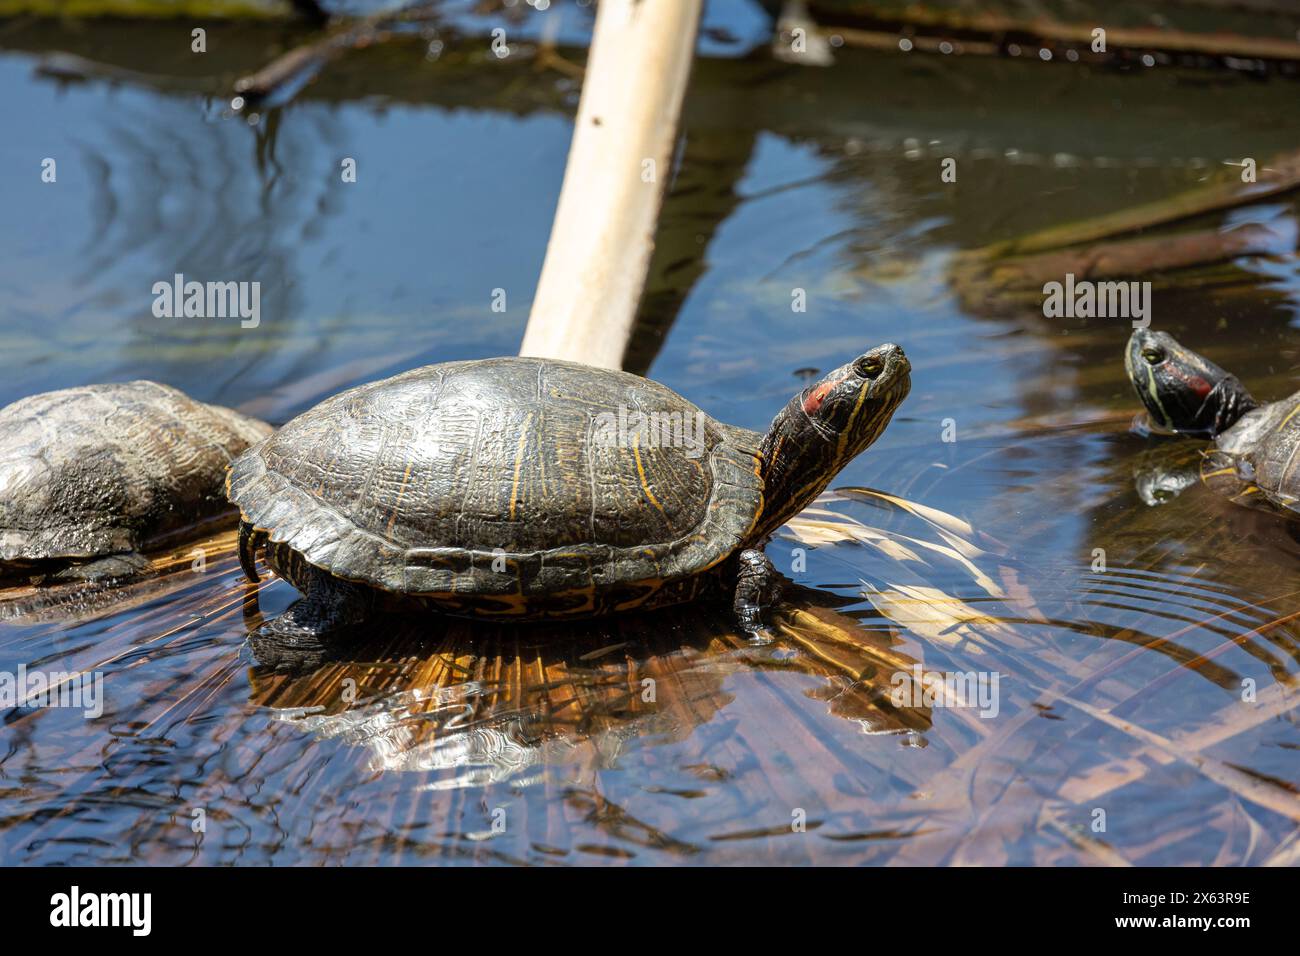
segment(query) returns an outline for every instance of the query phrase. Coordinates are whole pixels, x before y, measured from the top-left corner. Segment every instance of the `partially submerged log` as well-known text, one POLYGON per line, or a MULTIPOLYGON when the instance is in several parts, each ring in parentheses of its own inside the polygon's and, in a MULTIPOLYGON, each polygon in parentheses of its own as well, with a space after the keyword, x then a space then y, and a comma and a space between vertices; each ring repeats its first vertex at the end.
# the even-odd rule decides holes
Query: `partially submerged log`
POLYGON ((1081 221, 1063 224, 1015 239, 990 245, 967 255, 992 258, 1041 252, 1077 244, 1105 239, 1190 219, 1197 216, 1251 204, 1290 192, 1300 187, 1300 151, 1279 156, 1259 166, 1256 182, 1244 182, 1238 177, 1203 186, 1163 199, 1081 221))
POLYGON ((1246 223, 1230 228, 1212 228, 1179 233, 1136 236, 1141 232, 1276 197, 1300 188, 1300 152, 1276 158, 1260 168, 1258 182, 1222 181, 1170 197, 1078 222, 1052 227, 1029 235, 958 254, 949 268, 950 283, 967 308, 979 311, 990 303, 1027 295, 1038 295, 1045 282, 1060 280, 1067 274, 1094 280, 1144 276, 1218 265, 1246 255, 1294 254, 1296 250, 1279 245, 1284 238, 1263 224, 1246 223))
POLYGON ((1226 230, 1208 229, 1171 236, 1156 236, 1097 243, 1061 250, 979 263, 957 261, 949 275, 965 306, 978 313, 985 304, 1023 295, 1040 299, 1043 285, 1069 274, 1077 280, 1103 280, 1136 277, 1219 264, 1244 256, 1295 251, 1279 249, 1280 236, 1265 225, 1250 223, 1226 230))

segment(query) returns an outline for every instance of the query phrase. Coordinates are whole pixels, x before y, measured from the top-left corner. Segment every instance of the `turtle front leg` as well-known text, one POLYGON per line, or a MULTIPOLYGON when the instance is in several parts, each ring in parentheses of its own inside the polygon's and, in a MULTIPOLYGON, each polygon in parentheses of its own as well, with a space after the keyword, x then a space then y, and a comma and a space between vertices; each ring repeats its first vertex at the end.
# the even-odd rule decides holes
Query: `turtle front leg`
POLYGON ((781 578, 769 559, 760 549, 745 549, 738 556, 735 593, 733 607, 739 626, 753 637, 769 637, 763 618, 765 611, 779 600, 781 592, 781 578))

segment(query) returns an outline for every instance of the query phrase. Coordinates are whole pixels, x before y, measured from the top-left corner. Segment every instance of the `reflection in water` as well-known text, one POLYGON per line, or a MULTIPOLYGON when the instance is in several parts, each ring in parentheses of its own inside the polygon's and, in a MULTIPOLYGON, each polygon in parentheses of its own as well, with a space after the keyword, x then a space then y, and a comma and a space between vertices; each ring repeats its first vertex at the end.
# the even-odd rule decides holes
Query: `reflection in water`
MULTIPOLYGON (((251 660, 251 698, 241 714, 236 677, 246 656, 237 650, 244 634, 290 595, 278 581, 254 590, 240 583, 235 566, 233 533, 202 540, 188 552, 159 556, 156 576, 121 589, 87 618, 78 591, 45 591, 49 606, 62 594, 73 612, 51 624, 44 612, 9 616, 23 627, 6 632, 5 653, 25 654, 45 644, 56 650, 60 666, 86 672, 107 671, 110 694, 104 725, 118 729, 102 758, 108 774, 90 769, 28 792, 23 802, 57 799, 67 813, 11 816, 29 858, 40 859, 60 845, 61 833, 93 807, 140 808, 129 856, 176 862, 186 806, 203 805, 232 786, 242 794, 248 767, 278 764, 304 732, 358 754, 360 772, 401 771, 419 778, 413 795, 504 785, 510 793, 562 791, 564 803, 611 835, 673 853, 686 845, 614 808, 600 795, 604 774, 645 761, 646 748, 685 747, 695 756, 680 767, 688 779, 654 785, 674 800, 701 798, 720 788, 738 798, 733 776, 749 772, 712 746, 737 732, 731 679, 761 675, 801 683, 810 706, 867 734, 919 741, 932 724, 928 707, 896 707, 889 698, 892 676, 919 666, 889 628, 870 630, 835 608, 850 602, 796 585, 773 623, 778 641, 760 645, 736 632, 726 603, 615 618, 586 625, 490 627, 456 619, 381 622, 374 637, 326 661, 251 660), (189 751, 156 750, 160 741, 198 735, 215 742, 236 731, 238 743, 200 778, 186 756, 175 764, 168 754, 216 755, 205 745, 189 751), (245 721, 263 712, 297 727, 295 738, 267 737, 245 721), (179 697, 163 689, 161 668, 189 686, 179 697), (209 792, 191 802, 167 795, 196 786, 209 792)), ((8 722, 10 732, 44 731, 32 741, 59 739, 47 726, 67 719, 63 713, 14 710, 8 722)), ((77 825, 70 858, 118 858, 95 849, 101 838, 77 825)), ((247 814, 217 796, 223 832, 247 814)), ((546 852, 629 852, 560 842, 546 852)), ((12 755, 16 763, 43 759, 40 746, 12 755)), ((225 854, 229 846, 213 840, 193 850, 225 854)), ((31 607, 30 594, 10 595, 14 606, 31 607)))
POLYGON ((1199 482, 1201 459, 1205 452, 1205 442, 1153 439, 1151 447, 1142 450, 1134 459, 1133 470, 1134 487, 1145 505, 1154 506, 1165 504, 1199 482))
POLYGON ((823 608, 802 607, 797 600, 773 625, 787 640, 761 647, 733 631, 724 607, 683 609, 584 626, 483 627, 468 622, 435 620, 401 626, 384 643, 292 676, 265 669, 253 672, 253 700, 316 735, 368 748, 370 769, 426 772, 430 789, 444 789, 509 781, 517 787, 540 782, 543 773, 569 767, 566 778, 593 785, 597 770, 615 767, 627 740, 681 741, 715 718, 733 699, 724 689, 725 676, 744 669, 777 670, 818 678, 826 683, 815 695, 831 701, 831 711, 872 733, 922 731, 929 725, 927 711, 895 709, 888 698, 891 675, 917 663, 907 656, 862 638, 854 621, 823 608))
MULTIPOLYGON (((821 684, 809 695, 828 702, 830 714, 856 723, 864 733, 921 733, 931 725, 928 707, 899 706, 890 696, 898 676, 925 672, 920 661, 899 650, 893 634, 864 631, 856 619, 835 609, 852 601, 795 585, 772 617, 774 642, 761 642, 736 629, 726 603, 703 602, 650 615, 626 615, 579 624, 493 625, 453 618, 391 619, 373 626, 392 635, 362 647, 336 645, 327 656, 315 645, 296 656, 289 647, 259 641, 260 614, 246 618, 253 655, 261 666, 253 681, 254 700, 319 735, 370 748, 372 770, 451 771, 428 785, 434 788, 536 782, 541 771, 556 764, 584 764, 589 770, 614 765, 624 741, 635 739, 685 740, 733 700, 723 689, 725 676, 748 669, 781 671, 817 678, 821 684)), ((816 508, 793 525, 805 543, 863 536, 883 552, 925 542, 887 534, 816 508)))

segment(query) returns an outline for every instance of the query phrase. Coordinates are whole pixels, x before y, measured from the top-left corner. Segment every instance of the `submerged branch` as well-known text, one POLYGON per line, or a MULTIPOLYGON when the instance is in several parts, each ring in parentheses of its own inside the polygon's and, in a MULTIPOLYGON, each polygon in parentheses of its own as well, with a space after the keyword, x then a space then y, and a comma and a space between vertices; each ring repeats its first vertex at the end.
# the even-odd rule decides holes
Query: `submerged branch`
POLYGON ((1258 182, 1221 182, 1108 214, 1047 229, 958 254, 953 259, 949 273, 951 285, 963 302, 977 311, 982 305, 1022 293, 1039 291, 1046 281, 1059 281, 1065 274, 1095 280, 1137 276, 1216 265, 1247 255, 1293 254, 1296 249, 1279 247, 1280 236, 1267 226, 1252 222, 1228 229, 1207 229, 1175 235, 1131 236, 1138 232, 1252 204, 1291 192, 1300 186, 1300 153, 1288 153, 1259 168, 1258 182))
POLYGON ((1174 236, 1157 236, 1097 243, 1054 252, 1003 259, 989 263, 957 260, 949 276, 965 307, 979 312, 981 305, 1023 292, 1040 297, 1043 286, 1070 273, 1078 280, 1108 280, 1220 264, 1243 256, 1293 253, 1295 249, 1279 249, 1280 236, 1267 226, 1252 223, 1225 230, 1208 229, 1174 236))
POLYGON ((1114 715, 1068 696, 1061 696, 1061 701, 1093 719, 1125 734, 1192 767, 1209 779, 1239 796, 1300 823, 1300 799, 1295 792, 1206 755, 1186 748, 1171 740, 1114 715))
POLYGON ((345 52, 374 45, 404 33, 399 28, 413 19, 429 16, 432 5, 425 3, 370 16, 358 21, 343 22, 330 28, 324 36, 286 52, 259 70, 236 81, 234 89, 244 102, 236 102, 236 107, 281 105, 291 99, 327 65, 345 52))
POLYGON ((1047 229, 1016 239, 993 244, 965 254, 962 258, 989 259, 1040 252, 1113 237, 1157 226, 1168 225, 1197 216, 1244 206, 1287 193, 1300 187, 1300 151, 1282 155, 1258 168, 1258 182, 1227 181, 1201 187, 1169 197, 1100 216, 1047 229))

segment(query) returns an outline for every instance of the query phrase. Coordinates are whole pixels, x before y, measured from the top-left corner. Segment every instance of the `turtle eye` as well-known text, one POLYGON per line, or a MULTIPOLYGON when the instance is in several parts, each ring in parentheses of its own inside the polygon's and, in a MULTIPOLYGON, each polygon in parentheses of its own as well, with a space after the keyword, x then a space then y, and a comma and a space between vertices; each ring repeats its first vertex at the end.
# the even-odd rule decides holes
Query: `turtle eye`
POLYGON ((876 357, 869 356, 859 359, 855 364, 855 370, 861 377, 869 379, 875 379, 879 375, 883 368, 883 363, 876 357))
POLYGON ((1152 347, 1142 349, 1142 356, 1150 365, 1156 365, 1163 361, 1165 357, 1165 353, 1163 349, 1152 347))

